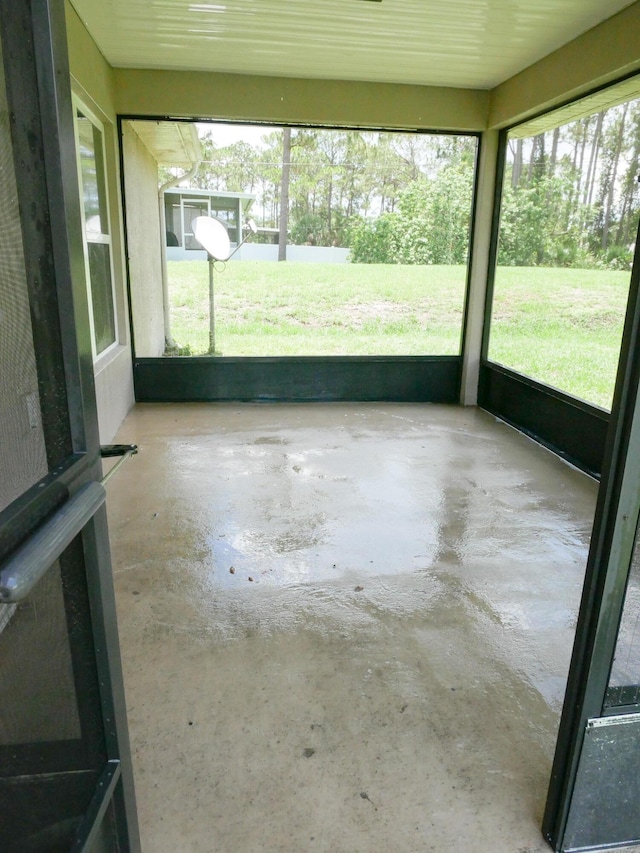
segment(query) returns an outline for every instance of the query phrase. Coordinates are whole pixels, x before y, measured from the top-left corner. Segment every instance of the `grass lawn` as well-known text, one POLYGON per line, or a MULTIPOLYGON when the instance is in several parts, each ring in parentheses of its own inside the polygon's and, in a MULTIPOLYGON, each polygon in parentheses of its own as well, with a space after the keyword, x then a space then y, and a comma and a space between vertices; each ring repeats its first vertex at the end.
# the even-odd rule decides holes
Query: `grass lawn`
MULTIPOLYGON (((459 350, 466 273, 464 267, 440 267, 436 268, 404 266, 261 262, 257 261, 232 261, 222 271, 214 273, 216 336, 216 351, 222 355, 263 356, 267 355, 392 354, 457 354, 459 350)), ((208 269, 207 262, 169 262, 169 271, 172 333, 179 346, 189 345, 195 355, 208 349, 208 269)))
POLYGON ((498 269, 496 274, 489 353, 491 359, 582 399, 608 409, 611 405, 631 273, 624 271, 504 267, 498 269))
MULTIPOLYGON (((466 271, 463 266, 425 266, 325 264, 233 261, 215 275, 216 352, 222 355, 374 355, 455 354, 459 353, 466 271)), ((500 268, 497 272, 490 352, 490 358, 608 409, 610 405, 629 281, 628 272, 534 268, 500 268)), ((168 262, 172 332, 177 344, 195 355, 205 353, 208 347, 208 267, 205 261, 168 262)))

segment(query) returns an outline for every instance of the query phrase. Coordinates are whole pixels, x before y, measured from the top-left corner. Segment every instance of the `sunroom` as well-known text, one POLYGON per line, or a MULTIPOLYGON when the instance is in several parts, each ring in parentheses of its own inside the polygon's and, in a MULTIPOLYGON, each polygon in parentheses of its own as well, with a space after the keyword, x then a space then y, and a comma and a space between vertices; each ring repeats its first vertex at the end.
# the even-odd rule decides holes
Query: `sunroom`
MULTIPOLYGON (((637 525, 639 513, 637 172, 640 168, 640 3, 562 0, 527 9, 512 0, 439 6, 391 0, 310 7, 303 0, 224 3, 0 2, 5 104, 3 125, 5 269, 0 277, 3 471, 0 511, 0 681, 6 706, 0 724, 1 846, 9 850, 493 850, 596 850, 640 843, 637 525), (331 271, 299 299, 290 288, 262 324, 273 338, 278 316, 309 327, 292 348, 243 348, 230 338, 208 351, 175 344, 177 267, 196 263, 209 325, 213 315, 213 277, 222 331, 227 309, 248 311, 250 282, 230 273, 273 276, 249 310, 261 310, 299 262, 310 278, 317 233, 298 227, 279 172, 273 182, 271 219, 257 180, 200 188, 204 137, 231 128, 263 133, 256 152, 267 175, 266 134, 292 170, 323 134, 338 133, 352 148, 330 175, 330 197, 361 151, 427 151, 414 191, 436 184, 445 152, 466 152, 463 260, 357 264, 349 230, 328 229, 316 257, 331 271), (195 213, 222 221, 235 248, 252 216, 265 242, 224 262, 195 250, 195 213), (373 283, 370 297, 345 284, 345 300, 328 327, 327 282, 337 269, 373 283), (435 280, 450 269, 449 338, 433 335, 435 280), (388 330, 410 326, 413 338, 356 345, 357 333, 388 321, 388 330), (283 262, 260 259, 277 235, 301 251, 283 262)), ((401 220, 403 191, 380 214, 406 234, 420 218, 401 220)))

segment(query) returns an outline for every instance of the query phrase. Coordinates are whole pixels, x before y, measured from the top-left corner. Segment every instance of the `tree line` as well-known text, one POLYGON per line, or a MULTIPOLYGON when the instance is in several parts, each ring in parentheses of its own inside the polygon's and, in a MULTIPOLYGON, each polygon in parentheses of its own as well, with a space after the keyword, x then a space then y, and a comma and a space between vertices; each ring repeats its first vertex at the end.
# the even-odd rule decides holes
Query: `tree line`
POLYGON ((499 262, 503 264, 627 268, 631 262, 640 211, 640 101, 633 101, 579 119, 563 126, 523 139, 514 135, 509 139, 501 218, 499 262))
MULTIPOLYGON (((273 129, 252 145, 245 141, 218 146, 214 126, 202 137, 203 161, 192 185, 203 189, 250 193, 257 196, 251 212, 259 225, 288 236, 288 243, 349 247, 352 261, 364 263, 462 264, 467 259, 477 144, 474 136, 335 130, 309 128, 273 129)), ((531 137, 509 136, 501 212, 499 263, 509 265, 594 266, 625 267, 630 261, 640 209, 638 174, 640 170, 640 102, 630 102, 531 137)))
POLYGON ((348 247, 355 262, 464 263, 471 205, 476 143, 475 137, 441 135, 329 130, 301 128, 275 130, 265 135, 258 145, 242 141, 218 147, 214 129, 202 137, 204 159, 191 185, 204 189, 250 193, 257 196, 251 211, 259 226, 278 230, 286 223, 289 243, 348 247), (444 245, 455 260, 442 260, 444 245))

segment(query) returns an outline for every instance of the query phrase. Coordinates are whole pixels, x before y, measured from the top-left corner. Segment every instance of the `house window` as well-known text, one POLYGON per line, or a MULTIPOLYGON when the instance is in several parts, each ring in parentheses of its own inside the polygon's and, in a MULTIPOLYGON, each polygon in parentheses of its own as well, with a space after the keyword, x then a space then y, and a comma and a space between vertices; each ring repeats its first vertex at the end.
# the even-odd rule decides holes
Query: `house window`
POLYGON ((116 342, 116 318, 112 269, 110 228, 107 199, 103 131, 101 125, 82 108, 76 105, 75 119, 79 182, 80 186, 86 273, 89 287, 90 319, 94 352, 94 356, 100 355, 116 342))

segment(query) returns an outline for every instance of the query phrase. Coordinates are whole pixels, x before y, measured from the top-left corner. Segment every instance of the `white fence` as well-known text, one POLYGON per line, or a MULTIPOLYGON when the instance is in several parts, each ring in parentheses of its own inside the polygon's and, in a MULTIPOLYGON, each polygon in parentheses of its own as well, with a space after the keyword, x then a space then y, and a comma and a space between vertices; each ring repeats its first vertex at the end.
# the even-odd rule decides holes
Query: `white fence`
MULTIPOLYGON (((294 262, 335 263, 348 263, 349 248, 348 248, 287 245, 287 260, 294 262)), ((245 243, 231 260, 245 260, 278 261, 278 246, 273 244, 259 244, 245 243)), ((167 259, 171 261, 178 260, 207 260, 205 251, 186 250, 181 247, 167 247, 167 259)))

